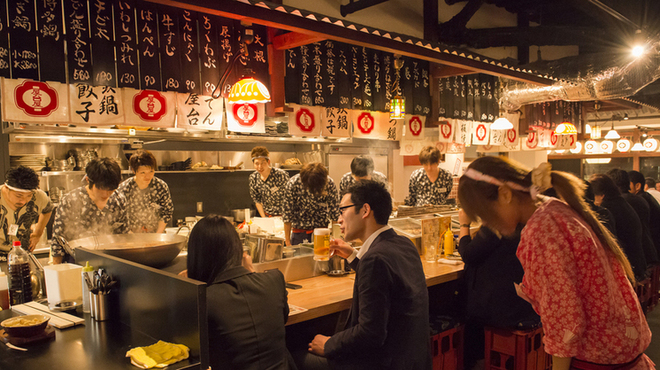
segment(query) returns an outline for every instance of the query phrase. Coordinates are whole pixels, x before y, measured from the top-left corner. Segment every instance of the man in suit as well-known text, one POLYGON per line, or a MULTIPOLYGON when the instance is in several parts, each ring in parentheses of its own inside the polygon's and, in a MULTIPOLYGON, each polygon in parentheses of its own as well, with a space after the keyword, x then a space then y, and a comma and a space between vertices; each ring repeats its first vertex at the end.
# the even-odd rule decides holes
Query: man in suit
POLYGON ((352 185, 341 200, 339 222, 347 241, 358 239, 364 241, 359 253, 343 240, 332 240, 331 252, 347 259, 356 272, 352 305, 345 329, 329 337, 318 334, 307 348, 312 355, 307 356, 304 367, 318 369, 418 369, 431 370, 429 337, 428 293, 422 264, 416 248, 409 239, 398 235, 387 224, 392 208, 390 195, 384 186, 376 181, 365 180, 352 185))

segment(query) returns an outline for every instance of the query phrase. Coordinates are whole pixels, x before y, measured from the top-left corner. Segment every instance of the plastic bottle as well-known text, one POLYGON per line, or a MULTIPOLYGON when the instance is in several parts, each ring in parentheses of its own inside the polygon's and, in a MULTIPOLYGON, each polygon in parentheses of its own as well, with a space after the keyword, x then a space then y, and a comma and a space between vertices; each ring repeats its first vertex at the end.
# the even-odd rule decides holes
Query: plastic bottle
POLYGON ((445 258, 450 255, 454 254, 454 241, 453 234, 451 230, 447 230, 444 234, 444 250, 445 258))
POLYGON ((26 303, 32 301, 32 290, 30 274, 29 257, 26 251, 22 249, 20 241, 14 241, 12 250, 8 254, 9 291, 10 297, 10 305, 16 305, 26 303))
POLYGON ((83 308, 83 313, 87 313, 91 312, 91 308, 90 297, 89 289, 85 279, 85 275, 88 275, 90 281, 92 281, 92 277, 93 267, 89 265, 89 261, 87 261, 85 266, 83 267, 81 275, 82 281, 82 286, 83 308))
POLYGON ((8 279, 6 274, 1 270, 0 271, 0 309, 4 310, 9 309, 9 294, 8 279))

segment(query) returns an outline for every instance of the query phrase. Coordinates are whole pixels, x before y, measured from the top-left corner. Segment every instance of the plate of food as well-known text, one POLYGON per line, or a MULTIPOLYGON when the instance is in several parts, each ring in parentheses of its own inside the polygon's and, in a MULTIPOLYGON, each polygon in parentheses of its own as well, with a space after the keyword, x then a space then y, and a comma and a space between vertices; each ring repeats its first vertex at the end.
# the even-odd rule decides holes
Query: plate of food
POLYGON ((22 338, 31 337, 39 334, 44 331, 50 318, 43 315, 25 315, 4 320, 0 324, 8 335, 14 337, 24 337, 22 338))
POLYGON ((299 159, 294 157, 295 158, 290 158, 285 161, 281 166, 282 169, 301 169, 302 167, 302 163, 299 159))

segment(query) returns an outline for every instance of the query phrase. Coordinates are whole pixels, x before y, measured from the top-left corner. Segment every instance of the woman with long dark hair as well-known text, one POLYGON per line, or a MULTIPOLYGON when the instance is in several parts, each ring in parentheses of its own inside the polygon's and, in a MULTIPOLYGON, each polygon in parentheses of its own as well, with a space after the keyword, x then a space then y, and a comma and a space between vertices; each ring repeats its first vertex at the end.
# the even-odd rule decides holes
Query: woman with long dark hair
POLYGON ((209 215, 196 223, 189 236, 187 262, 187 277, 208 283, 206 292, 209 332, 209 349, 212 369, 248 369, 261 370, 265 369, 282 370, 295 369, 285 344, 285 326, 289 311, 284 278, 281 272, 277 269, 262 273, 253 272, 250 258, 245 258, 248 269, 241 264, 244 259, 242 246, 239 237, 232 224, 221 216, 209 215))

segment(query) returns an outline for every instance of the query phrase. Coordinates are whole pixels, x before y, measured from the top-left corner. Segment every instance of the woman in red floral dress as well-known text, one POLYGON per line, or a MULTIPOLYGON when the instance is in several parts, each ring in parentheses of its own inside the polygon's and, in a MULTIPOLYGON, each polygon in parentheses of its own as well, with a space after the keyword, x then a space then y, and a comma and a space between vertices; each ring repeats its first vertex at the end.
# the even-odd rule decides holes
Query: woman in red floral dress
POLYGON ((654 364, 643 353, 650 343, 651 333, 632 286, 634 279, 630 265, 620 247, 583 200, 583 182, 571 174, 551 170, 546 162, 530 173, 504 158, 482 157, 473 162, 459 182, 458 197, 465 212, 473 219, 481 219, 483 223, 505 235, 513 234, 518 224, 524 224, 517 254, 525 272, 522 283, 516 286, 519 295, 529 301, 540 316, 544 329, 545 351, 553 356, 553 369, 607 370, 654 369, 654 364), (562 200, 545 197, 539 194, 550 187, 554 188, 562 200))

